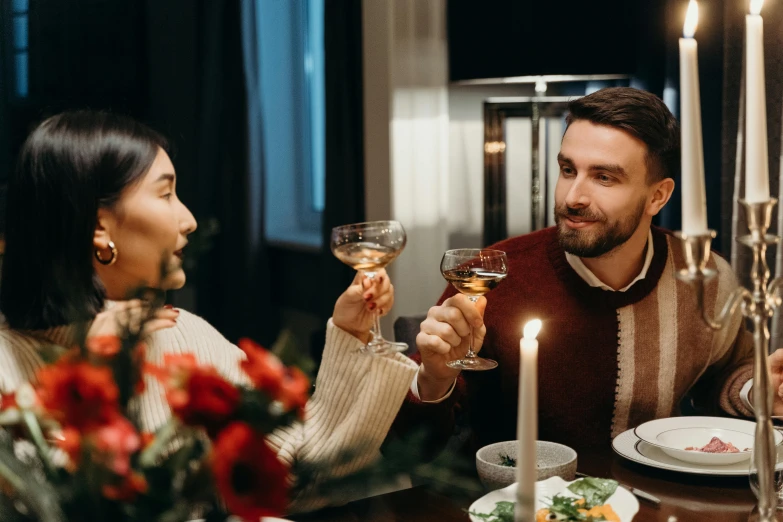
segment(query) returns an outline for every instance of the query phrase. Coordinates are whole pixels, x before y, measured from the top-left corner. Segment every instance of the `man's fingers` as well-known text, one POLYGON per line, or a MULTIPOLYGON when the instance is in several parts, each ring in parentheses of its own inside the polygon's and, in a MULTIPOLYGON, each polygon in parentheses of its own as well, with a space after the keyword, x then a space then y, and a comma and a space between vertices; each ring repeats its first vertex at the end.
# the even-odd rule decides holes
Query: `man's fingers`
POLYGON ((459 335, 459 334, 451 324, 428 318, 421 324, 421 332, 438 337, 452 347, 456 347, 461 344, 464 336, 459 335))
POLYGON ((471 326, 461 309, 454 306, 447 306, 445 303, 441 306, 432 307, 429 312, 427 318, 441 323, 445 323, 451 326, 461 338, 469 335, 471 326))
POLYGON ((477 303, 474 303, 464 295, 458 294, 446 300, 443 304, 444 307, 452 307, 456 308, 461 312, 465 320, 473 326, 478 327, 483 324, 483 312, 486 305, 486 300, 483 296, 478 299, 477 303))
POLYGON ((422 353, 431 353, 443 355, 450 353, 452 346, 436 335, 432 335, 421 332, 416 336, 417 349, 422 353))

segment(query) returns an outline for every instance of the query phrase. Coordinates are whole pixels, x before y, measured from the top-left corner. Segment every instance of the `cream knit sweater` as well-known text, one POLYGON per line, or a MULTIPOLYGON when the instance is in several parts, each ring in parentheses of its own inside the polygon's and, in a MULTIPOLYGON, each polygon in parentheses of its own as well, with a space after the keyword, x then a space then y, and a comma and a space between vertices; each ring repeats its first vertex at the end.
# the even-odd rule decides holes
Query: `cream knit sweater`
MULTIPOLYGON (((330 319, 327 326, 326 342, 321 366, 315 384, 315 390, 307 404, 304 421, 272 434, 267 438, 276 449, 281 460, 289 464, 296 460, 303 463, 320 465, 327 470, 319 475, 323 479, 345 475, 366 466, 379 457, 379 449, 405 397, 418 366, 402 354, 379 356, 360 351, 362 342, 334 325, 330 319), (332 467, 330 462, 349 448, 353 451, 351 463, 332 467)), ((245 354, 228 341, 205 320, 181 309, 176 326, 153 334, 146 340, 148 361, 161 364, 165 353, 194 353, 200 363, 212 365, 227 378, 235 382, 242 382, 244 378, 239 365, 245 354)), ((40 347, 51 344, 68 346, 72 331, 70 327, 59 327, 43 331, 19 332, 0 325, 0 393, 14 392, 22 383, 34 381, 36 370, 44 364, 39 354, 40 347)), ((156 380, 147 378, 145 392, 135 399, 143 429, 151 432, 165 423, 171 414, 164 397, 164 390, 156 380)), ((290 505, 293 512, 314 509, 327 503, 326 499, 304 494, 290 505)))

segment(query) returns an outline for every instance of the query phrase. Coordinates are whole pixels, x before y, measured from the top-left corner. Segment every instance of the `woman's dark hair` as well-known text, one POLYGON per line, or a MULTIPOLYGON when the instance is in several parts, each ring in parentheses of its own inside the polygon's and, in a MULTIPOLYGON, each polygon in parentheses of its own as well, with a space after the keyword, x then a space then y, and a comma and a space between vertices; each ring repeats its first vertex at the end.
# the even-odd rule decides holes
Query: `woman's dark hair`
POLYGON ((138 182, 150 168, 160 148, 167 149, 166 139, 151 129, 127 116, 95 111, 73 111, 59 114, 43 121, 28 137, 21 150, 16 168, 8 181, 5 232, 6 247, 0 279, 0 311, 13 329, 42 329, 92 318, 104 307, 105 291, 93 268, 93 241, 99 209, 114 206, 124 190, 138 182))
POLYGON ((614 87, 603 89, 570 102, 568 107, 569 113, 566 119, 567 126, 578 120, 586 120, 594 124, 614 127, 629 133, 647 145, 647 179, 648 185, 666 178, 674 178, 679 171, 680 161, 680 134, 678 122, 660 98, 649 92, 629 87, 614 87))

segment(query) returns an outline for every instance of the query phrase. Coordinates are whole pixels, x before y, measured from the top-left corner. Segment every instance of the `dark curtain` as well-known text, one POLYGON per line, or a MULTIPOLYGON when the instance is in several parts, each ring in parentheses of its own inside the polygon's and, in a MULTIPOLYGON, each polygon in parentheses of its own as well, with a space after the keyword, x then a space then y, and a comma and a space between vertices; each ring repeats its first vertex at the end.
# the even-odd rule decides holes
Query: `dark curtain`
POLYGON ((360 222, 365 219, 364 200, 363 93, 362 41, 362 19, 361 0, 346 0, 339 2, 325 1, 325 90, 326 112, 326 182, 325 207, 323 215, 323 235, 322 280, 324 287, 321 306, 324 316, 329 318, 336 299, 348 285, 355 275, 354 271, 337 260, 330 252, 330 236, 332 228, 339 225, 360 222))
POLYGON ((156 1, 147 3, 150 16, 150 60, 156 63, 150 84, 154 99, 161 99, 169 107, 158 107, 168 114, 167 120, 181 140, 175 163, 187 166, 187 192, 182 195, 204 227, 214 221, 218 228, 215 237, 199 237, 210 244, 198 258, 191 289, 178 298, 186 304, 190 299, 198 312, 231 341, 247 335, 268 346, 276 338, 280 318, 271 301, 270 275, 263 223, 263 159, 257 59, 255 2, 235 0, 178 0, 165 2, 165 8, 156 1))
MULTIPOLYGON (((186 288, 171 295, 174 302, 204 317, 232 342, 245 335, 269 345, 279 329, 277 311, 272 307, 267 249, 263 238, 263 195, 259 105, 257 101, 257 76, 245 75, 246 65, 254 62, 244 51, 243 36, 255 36, 254 17, 243 18, 242 8, 252 8, 256 2, 236 0, 30 0, 30 95, 21 108, 10 111, 10 148, 14 155, 28 129, 42 117, 69 108, 109 109, 137 117, 164 133, 172 144, 172 158, 178 173, 178 194, 199 220, 201 233, 197 232, 193 242, 205 246, 204 232, 212 219, 220 226, 209 247, 194 259, 186 288)), ((197 254, 193 248, 185 254, 197 254)))

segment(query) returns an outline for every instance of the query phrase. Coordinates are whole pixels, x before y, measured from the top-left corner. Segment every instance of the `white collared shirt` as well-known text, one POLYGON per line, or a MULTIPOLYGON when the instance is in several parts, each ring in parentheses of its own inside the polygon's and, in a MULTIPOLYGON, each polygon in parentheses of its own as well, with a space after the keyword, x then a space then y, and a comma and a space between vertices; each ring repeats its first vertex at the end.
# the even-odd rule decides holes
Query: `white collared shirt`
MULTIPOLYGON (((592 287, 596 287, 608 291, 616 291, 604 283, 591 271, 587 267, 578 256, 566 252, 565 255, 567 261, 580 277, 592 287)), ((639 274, 626 286, 618 290, 620 292, 625 292, 638 281, 645 278, 652 261, 654 253, 652 232, 649 230, 648 235, 646 253, 644 264, 639 274)))

